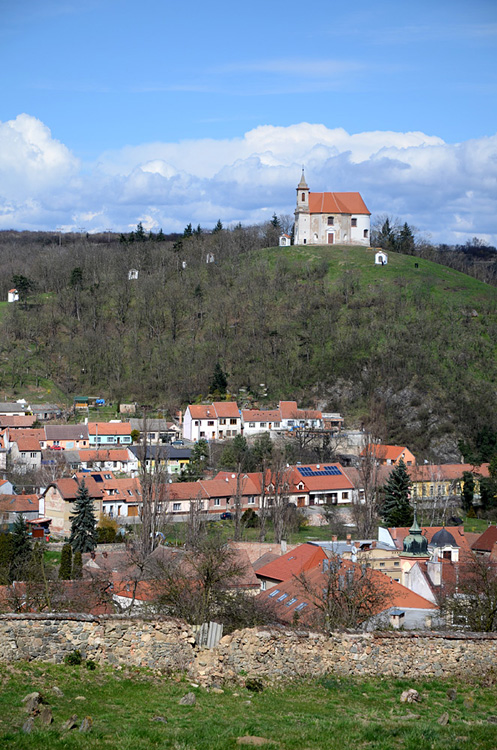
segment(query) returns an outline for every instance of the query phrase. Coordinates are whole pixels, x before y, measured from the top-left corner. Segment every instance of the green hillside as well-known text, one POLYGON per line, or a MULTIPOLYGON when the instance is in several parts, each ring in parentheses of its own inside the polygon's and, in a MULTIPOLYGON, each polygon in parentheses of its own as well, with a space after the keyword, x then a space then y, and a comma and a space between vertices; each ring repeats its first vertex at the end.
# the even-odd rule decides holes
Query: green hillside
POLYGON ((132 400, 171 411, 207 394, 217 360, 227 374, 229 391, 241 402, 269 405, 281 398, 297 399, 302 405, 343 412, 349 425, 371 424, 382 439, 406 443, 428 460, 457 458, 457 438, 474 436, 484 424, 496 428, 497 338, 497 290, 455 270, 422 259, 390 253, 388 266, 375 267, 373 249, 335 246, 260 249, 260 238, 255 231, 234 230, 169 242, 94 242, 82 238, 60 248, 50 244, 23 244, 15 254, 0 242, 5 288, 14 273, 23 273, 38 285, 26 305, 9 305, 0 318, 0 386, 4 397, 20 396, 29 388, 40 398, 57 387, 70 403, 75 394, 99 394, 114 402, 132 400), (140 270, 137 281, 127 280, 130 267, 140 270), (207 253, 213 254, 216 262, 206 263, 207 253))

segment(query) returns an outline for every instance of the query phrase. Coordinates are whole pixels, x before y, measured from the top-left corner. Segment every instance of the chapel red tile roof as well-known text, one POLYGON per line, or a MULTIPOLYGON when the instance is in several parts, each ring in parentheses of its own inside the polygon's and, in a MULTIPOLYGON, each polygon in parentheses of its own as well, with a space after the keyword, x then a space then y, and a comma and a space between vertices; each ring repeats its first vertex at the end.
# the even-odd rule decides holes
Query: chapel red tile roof
POLYGON ((472 545, 472 548, 474 551, 490 553, 494 545, 497 541, 497 526, 489 526, 479 537, 472 545))
POLYGON ((309 192, 309 207, 310 213, 327 213, 332 214, 336 213, 349 214, 362 214, 371 215, 365 204, 359 192, 325 192, 321 193, 309 192))

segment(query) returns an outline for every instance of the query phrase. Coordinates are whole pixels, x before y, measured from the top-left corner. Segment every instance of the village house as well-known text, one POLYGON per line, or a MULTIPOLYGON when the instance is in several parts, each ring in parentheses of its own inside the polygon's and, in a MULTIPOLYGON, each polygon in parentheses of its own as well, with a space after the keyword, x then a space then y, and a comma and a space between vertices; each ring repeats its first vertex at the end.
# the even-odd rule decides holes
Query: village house
POLYGON ((185 412, 183 423, 183 437, 187 440, 196 442, 200 439, 213 440, 221 440, 225 438, 232 438, 241 433, 241 417, 237 404, 233 402, 214 402, 208 405, 189 405, 185 412))
POLYGON ((23 399, 17 402, 0 402, 0 415, 11 416, 23 416, 30 411, 26 401, 23 399))
POLYGON ((76 450, 64 451, 63 457, 68 466, 72 471, 93 470, 107 470, 120 473, 131 474, 137 473, 138 469, 138 460, 130 448, 122 447, 124 448, 107 448, 76 450))
POLYGON ((38 519, 40 515, 40 499, 38 494, 23 494, 19 495, 7 494, 0 494, 0 526, 4 528, 13 524, 18 516, 22 515, 27 520, 31 520, 38 519))
POLYGON ((406 466, 411 466, 415 465, 416 461, 415 457, 409 449, 405 446, 397 446, 378 443, 369 443, 361 452, 361 457, 366 458, 369 456, 373 456, 379 465, 397 465, 402 460, 406 466))
POLYGON ((176 476, 180 474, 186 467, 190 461, 191 453, 191 449, 186 447, 175 447, 171 445, 160 445, 147 445, 146 449, 140 445, 131 447, 130 452, 133 456, 135 460, 135 466, 132 473, 136 475, 143 466, 143 462, 145 457, 145 470, 154 474, 158 467, 169 475, 176 476))
POLYGON ((140 434, 139 441, 144 441, 148 444, 154 445, 157 444, 161 445, 170 443, 178 439, 181 435, 181 428, 177 425, 164 419, 146 419, 130 418, 129 420, 131 431, 137 430, 140 434))
POLYGON ((34 437, 16 436, 10 442, 9 446, 10 450, 9 456, 11 465, 15 466, 16 470, 20 473, 36 472, 41 468, 42 462, 42 451, 39 440, 34 437))
POLYGON ((295 214, 294 245, 348 244, 370 246, 370 214, 359 192, 335 192, 311 193, 306 182, 303 169, 301 179, 297 189, 297 203, 295 214))
POLYGON ((467 472, 473 475, 475 486, 475 497, 479 498, 479 483, 480 477, 489 477, 488 462, 477 467, 467 464, 438 464, 434 465, 426 464, 410 467, 408 472, 412 482, 411 491, 412 498, 420 500, 434 498, 450 499, 455 497, 459 501, 464 485, 463 474, 467 472))
POLYGON ((46 442, 44 447, 59 450, 76 450, 88 448, 90 444, 87 425, 83 424, 78 424, 74 425, 45 425, 44 430, 46 442))
POLYGON ((93 471, 90 473, 80 473, 76 475, 76 479, 80 482, 83 478, 87 483, 89 478, 103 491, 102 502, 102 513, 118 520, 128 518, 138 518, 140 511, 140 507, 143 502, 140 483, 137 478, 116 478, 112 472, 99 472, 93 471))
POLYGON ((131 435, 131 426, 129 422, 111 421, 109 422, 88 422, 87 426, 89 438, 89 444, 91 447, 102 446, 110 446, 131 445, 133 441, 131 435))
MULTIPOLYGON (((76 499, 79 486, 78 481, 74 478, 63 478, 57 480, 49 485, 43 494, 40 503, 40 515, 52 520, 52 532, 62 535, 69 535, 71 530, 71 516, 74 512, 74 503, 76 499)), ((94 512, 97 518, 102 514, 103 488, 90 477, 85 477, 85 481, 90 497, 93 501, 94 512)))

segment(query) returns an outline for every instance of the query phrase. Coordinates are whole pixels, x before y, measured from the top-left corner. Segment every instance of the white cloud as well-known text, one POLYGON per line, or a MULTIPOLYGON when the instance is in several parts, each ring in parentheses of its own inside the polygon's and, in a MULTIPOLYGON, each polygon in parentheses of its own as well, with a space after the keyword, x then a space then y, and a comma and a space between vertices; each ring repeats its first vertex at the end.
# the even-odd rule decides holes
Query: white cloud
POLYGON ((189 221, 211 227, 219 217, 226 224, 237 221, 249 223, 265 220, 274 213, 293 213, 296 187, 303 163, 311 190, 360 190, 372 213, 390 213, 430 234, 435 241, 456 242, 478 234, 497 245, 497 218, 494 211, 497 194, 497 135, 449 145, 436 136, 415 132, 378 131, 349 134, 343 129, 305 122, 285 127, 267 125, 256 127, 239 138, 217 140, 211 139, 143 144, 103 153, 95 164, 84 165, 62 144, 53 139, 48 128, 36 118, 21 114, 16 120, 0 124, 0 228, 52 229, 58 226, 85 226, 88 232, 112 227, 116 231, 126 231, 141 220, 146 228, 181 231, 189 221))

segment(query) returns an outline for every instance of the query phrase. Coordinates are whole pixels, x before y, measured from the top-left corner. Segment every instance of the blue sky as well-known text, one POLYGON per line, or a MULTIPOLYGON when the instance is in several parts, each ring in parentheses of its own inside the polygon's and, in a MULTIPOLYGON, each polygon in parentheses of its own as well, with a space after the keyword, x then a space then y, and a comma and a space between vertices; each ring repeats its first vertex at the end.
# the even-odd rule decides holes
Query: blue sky
POLYGON ((274 212, 291 214, 302 162, 311 190, 359 190, 374 215, 388 214, 408 221, 437 241, 463 241, 476 235, 497 243, 497 4, 492 0, 455 0, 362 2, 252 0, 248 6, 218 1, 181 3, 117 0, 0 0, 0 228, 126 229, 142 220, 147 227, 178 232, 190 221, 210 227, 221 217, 224 223, 262 221, 274 212))

